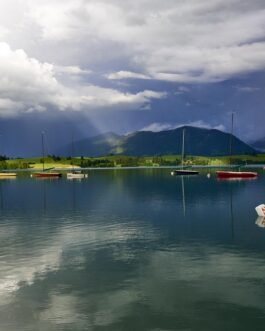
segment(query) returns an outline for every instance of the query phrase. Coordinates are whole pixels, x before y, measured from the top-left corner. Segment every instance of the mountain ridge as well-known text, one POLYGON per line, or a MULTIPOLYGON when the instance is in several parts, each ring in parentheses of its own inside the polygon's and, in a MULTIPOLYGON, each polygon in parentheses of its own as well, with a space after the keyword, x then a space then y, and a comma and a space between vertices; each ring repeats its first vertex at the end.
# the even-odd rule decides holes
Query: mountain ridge
MULTIPOLYGON (((209 129, 190 126, 183 126, 175 129, 157 132, 147 131, 137 131, 123 136, 110 132, 75 142, 75 155, 92 156, 97 157, 112 154, 118 155, 145 156, 150 156, 172 154, 181 154, 182 144, 182 133, 185 128, 185 154, 197 156, 223 156, 229 154, 230 139, 231 135, 216 129, 209 129)), ((233 135, 232 142, 232 154, 236 155, 249 154, 255 154, 257 150, 233 135)), ((60 149, 57 154, 62 155, 69 155, 70 148, 70 144, 60 149)))
POLYGON ((251 142, 249 145, 256 149, 257 149, 264 152, 265 150, 265 137, 260 139, 259 139, 251 142))

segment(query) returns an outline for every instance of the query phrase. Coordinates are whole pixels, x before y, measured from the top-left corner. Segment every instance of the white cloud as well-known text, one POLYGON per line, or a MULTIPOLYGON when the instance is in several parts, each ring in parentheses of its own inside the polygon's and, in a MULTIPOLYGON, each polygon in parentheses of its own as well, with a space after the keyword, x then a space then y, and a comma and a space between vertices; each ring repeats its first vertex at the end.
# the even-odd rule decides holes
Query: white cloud
POLYGON ((139 73, 132 72, 128 71, 121 71, 113 73, 107 75, 107 78, 111 80, 128 79, 150 79, 150 77, 146 75, 139 73))
MULTIPOLYGON (((63 2, 56 0, 43 1, 27 0, 28 7, 27 18, 39 26, 42 38, 46 42, 72 42, 81 49, 89 50, 97 45, 101 51, 109 57, 118 50, 126 50, 124 55, 137 70, 131 72, 127 70, 126 66, 108 76, 112 79, 135 78, 151 78, 161 80, 192 83, 203 82, 214 82, 226 79, 239 74, 264 69, 265 65, 265 42, 263 42, 265 34, 265 4, 260 1, 232 0, 227 3, 220 0, 205 1, 191 0, 187 2, 170 0, 166 2, 150 0, 139 0, 134 5, 127 1, 115 0, 110 1, 104 0, 67 0, 63 2)), ((86 52, 86 56, 94 56, 86 52)), ((102 56, 102 64, 106 56, 102 56)))
POLYGON ((180 95, 190 92, 190 88, 189 88, 186 86, 179 86, 175 92, 173 93, 176 95, 180 95))
POLYGON ((29 57, 22 49, 13 51, 7 43, 0 43, 0 115, 5 116, 13 115, 23 111, 43 111, 51 106, 60 110, 89 110, 102 107, 110 107, 130 109, 138 109, 149 103, 153 99, 161 98, 165 96, 163 92, 143 91, 135 94, 127 93, 123 93, 115 89, 107 88, 86 84, 84 85, 76 84, 70 87, 65 84, 65 75, 81 75, 89 73, 75 66, 60 67, 47 63, 42 63, 35 59, 29 57), (64 73, 63 83, 57 74, 64 73))
MULTIPOLYGON (((196 1, 169 0, 165 2, 158 0, 139 0, 133 4, 129 1, 113 0, 64 0, 24 0, 11 0, 7 3, 0 3, 0 37, 14 49, 24 49, 24 51, 10 51, 10 55, 3 60, 3 44, 1 44, 0 110, 6 114, 16 113, 23 110, 44 109, 52 106, 61 110, 73 109, 80 110, 102 107, 117 107, 149 109, 151 98, 166 96, 162 93, 154 94, 149 98, 147 91, 133 94, 119 91, 129 91, 122 81, 130 79, 161 80, 179 83, 185 89, 189 83, 216 82, 246 73, 265 69, 265 24, 265 3, 259 0, 232 0, 225 4, 222 0, 196 1), (16 63, 13 67, 12 61, 16 63)), ((187 93, 183 89, 179 88, 174 94, 187 93)))
POLYGON ((92 71, 90 70, 86 70, 82 69, 78 66, 54 66, 54 69, 57 74, 62 74, 79 75, 87 75, 92 73, 92 71))
POLYGON ((238 91, 245 92, 250 92, 248 93, 259 91, 262 89, 260 87, 246 86, 239 86, 237 87, 236 87, 238 91))
POLYGON ((0 38, 2 39, 6 36, 8 35, 9 31, 8 29, 2 26, 0 26, 0 38))
POLYGON ((152 123, 149 125, 144 127, 139 131, 147 131, 158 132, 167 130, 171 130, 184 126, 190 126, 202 128, 211 129, 215 129, 219 130, 224 131, 226 130, 224 126, 222 125, 211 125, 200 120, 199 121, 195 121, 186 123, 174 123, 176 124, 168 123, 152 123))

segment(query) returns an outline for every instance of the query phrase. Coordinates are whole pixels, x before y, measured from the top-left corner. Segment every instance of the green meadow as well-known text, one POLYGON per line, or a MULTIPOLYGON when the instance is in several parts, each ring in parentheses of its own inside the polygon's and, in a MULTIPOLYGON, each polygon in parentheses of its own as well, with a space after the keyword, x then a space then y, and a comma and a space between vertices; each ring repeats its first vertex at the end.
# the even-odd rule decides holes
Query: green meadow
MULTIPOLYGON (((71 158, 67 157, 49 156, 44 158, 45 169, 54 168, 70 168, 74 166, 82 168, 91 167, 101 168, 108 167, 138 167, 143 166, 148 167, 171 166, 177 166, 181 164, 181 155, 175 155, 151 156, 142 157, 118 155, 107 155, 109 156, 95 157, 79 157, 71 158)), ((189 166, 226 166, 230 164, 241 165, 261 164, 265 164, 265 154, 258 154, 256 155, 235 155, 231 157, 227 156, 214 157, 196 156, 192 156, 186 155, 184 161, 184 165, 189 166)), ((39 157, 33 158, 18 158, 2 160, 0 162, 0 169, 42 169, 43 165, 43 158, 39 157)))

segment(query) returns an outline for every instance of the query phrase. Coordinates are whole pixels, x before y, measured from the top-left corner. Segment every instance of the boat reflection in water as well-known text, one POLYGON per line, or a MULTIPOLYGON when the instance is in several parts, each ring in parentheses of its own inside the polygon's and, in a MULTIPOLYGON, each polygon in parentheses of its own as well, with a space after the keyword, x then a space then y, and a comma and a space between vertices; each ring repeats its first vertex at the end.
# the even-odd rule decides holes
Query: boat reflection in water
POLYGON ((0 180, 3 179, 15 179, 17 178, 17 174, 16 173, 0 172, 0 180))
POLYGON ((216 179, 217 177, 217 181, 249 181, 256 180, 257 178, 257 176, 249 177, 218 177, 217 175, 216 179))
POLYGON ((262 228, 265 228, 265 217, 263 217, 259 216, 256 220, 255 223, 256 225, 262 228))
POLYGON ((216 174, 218 179, 233 180, 237 179, 235 180, 256 179, 258 175, 258 173, 256 172, 250 172, 232 171, 217 171, 216 174))

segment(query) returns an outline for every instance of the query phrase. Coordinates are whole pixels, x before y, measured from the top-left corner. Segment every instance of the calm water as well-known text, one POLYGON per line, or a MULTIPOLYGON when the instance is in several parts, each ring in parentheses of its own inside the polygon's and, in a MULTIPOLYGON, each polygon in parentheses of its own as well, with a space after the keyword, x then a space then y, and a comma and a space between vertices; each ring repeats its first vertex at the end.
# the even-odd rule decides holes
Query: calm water
POLYGON ((39 331, 67 330, 71 331, 88 330, 155 330, 200 330, 205 331, 226 330, 265 330, 265 229, 256 224, 257 219, 254 209, 256 205, 265 201, 265 176, 260 176, 257 180, 247 181, 217 182, 216 177, 206 178, 206 173, 198 177, 183 178, 171 177, 168 170, 125 170, 93 171, 88 179, 80 182, 63 179, 48 181, 26 178, 0 182, 0 331, 26 330, 39 331))

